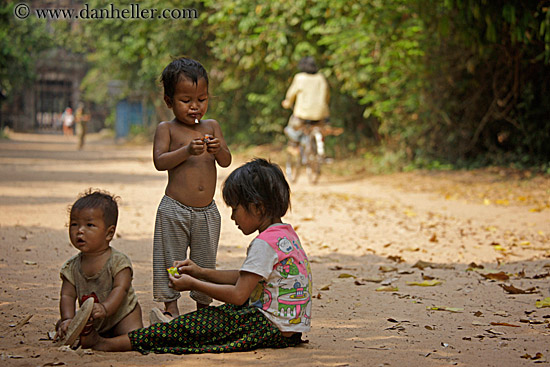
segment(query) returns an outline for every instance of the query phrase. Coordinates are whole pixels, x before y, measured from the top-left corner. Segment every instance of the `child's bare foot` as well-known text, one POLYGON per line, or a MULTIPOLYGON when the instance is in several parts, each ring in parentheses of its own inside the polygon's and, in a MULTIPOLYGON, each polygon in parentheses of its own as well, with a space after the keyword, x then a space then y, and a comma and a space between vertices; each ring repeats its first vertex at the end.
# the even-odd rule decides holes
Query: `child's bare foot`
POLYGON ((92 324, 89 332, 85 332, 80 335, 80 341, 82 349, 91 349, 101 351, 106 351, 117 352, 128 351, 132 350, 132 345, 130 340, 128 334, 125 334, 110 338, 101 337, 95 328, 94 329, 92 324))
POLYGON ((151 324, 162 323, 166 323, 172 320, 173 319, 173 315, 167 311, 162 312, 161 310, 155 307, 150 311, 149 317, 150 323, 151 324))
POLYGON ((173 318, 179 316, 179 310, 177 305, 177 301, 172 301, 170 302, 165 302, 165 309, 163 313, 170 315, 172 319, 173 318))
POLYGON ((86 349, 98 349, 94 347, 96 347, 102 339, 98 333, 93 326, 93 322, 89 322, 86 326, 84 330, 80 335, 80 344, 81 348, 86 349))

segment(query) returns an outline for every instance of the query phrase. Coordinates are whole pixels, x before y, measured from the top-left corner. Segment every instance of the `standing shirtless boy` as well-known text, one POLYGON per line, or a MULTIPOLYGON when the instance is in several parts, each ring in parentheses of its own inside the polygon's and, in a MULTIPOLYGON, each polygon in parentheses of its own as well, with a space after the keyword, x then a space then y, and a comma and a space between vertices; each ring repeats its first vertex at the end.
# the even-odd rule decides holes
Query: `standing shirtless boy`
MULTIPOLYGON (((151 323, 166 321, 179 315, 177 301, 181 294, 169 287, 168 268, 173 266, 174 261, 186 260, 189 247, 189 258, 200 266, 214 269, 220 232, 221 217, 213 199, 217 183, 216 162, 222 167, 229 166, 232 158, 218 122, 212 119, 202 119, 208 108, 208 78, 206 70, 199 62, 186 58, 179 58, 170 63, 164 70, 161 78, 164 88, 164 100, 175 116, 174 120, 162 122, 157 127, 154 139, 153 158, 156 169, 160 171, 168 170, 168 182, 164 196, 159 205, 156 218, 153 249, 153 295, 156 302, 164 302, 164 311, 154 308, 151 312, 151 323)), ((197 302, 197 308, 207 307, 213 299, 201 292, 191 292, 189 296, 197 302)))

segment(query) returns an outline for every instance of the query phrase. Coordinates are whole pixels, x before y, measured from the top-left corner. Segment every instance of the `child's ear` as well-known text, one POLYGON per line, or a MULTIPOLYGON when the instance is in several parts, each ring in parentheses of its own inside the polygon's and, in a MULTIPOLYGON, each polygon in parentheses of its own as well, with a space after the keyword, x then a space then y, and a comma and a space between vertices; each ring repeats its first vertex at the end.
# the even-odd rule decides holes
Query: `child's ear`
POLYGON ((171 109, 172 107, 172 98, 168 97, 170 96, 164 95, 164 100, 167 106, 167 107, 171 109))
POLYGON ((112 225, 107 228, 106 239, 109 243, 113 238, 115 234, 116 228, 116 226, 115 225, 112 225))
POLYGON ((257 204, 251 204, 250 206, 251 212, 252 212, 254 216, 263 217, 265 213, 265 209, 263 204, 261 203, 257 204))

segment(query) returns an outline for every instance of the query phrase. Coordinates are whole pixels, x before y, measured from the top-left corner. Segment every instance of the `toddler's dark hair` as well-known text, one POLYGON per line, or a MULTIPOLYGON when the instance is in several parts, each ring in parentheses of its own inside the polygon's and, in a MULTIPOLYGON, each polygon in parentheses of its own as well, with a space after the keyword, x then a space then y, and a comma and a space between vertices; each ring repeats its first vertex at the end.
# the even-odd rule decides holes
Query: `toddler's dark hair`
POLYGON ((182 75, 189 79, 196 85, 199 79, 205 79, 208 91, 208 76, 204 67, 197 61, 186 57, 182 57, 174 60, 170 64, 166 66, 162 73, 161 78, 164 88, 164 94, 170 98, 173 98, 175 91, 176 84, 178 83, 182 75))
POLYGON ((104 222, 107 227, 114 225, 116 228, 118 217, 118 206, 117 202, 118 198, 105 191, 89 189, 81 195, 75 202, 70 209, 71 214, 75 210, 98 208, 102 210, 104 222))
POLYGON ((290 188, 280 167, 277 165, 260 158, 256 158, 231 172, 225 181, 222 190, 223 198, 226 204, 233 208, 240 205, 248 211, 252 203, 263 208, 263 216, 269 218, 284 217, 290 206, 290 188))

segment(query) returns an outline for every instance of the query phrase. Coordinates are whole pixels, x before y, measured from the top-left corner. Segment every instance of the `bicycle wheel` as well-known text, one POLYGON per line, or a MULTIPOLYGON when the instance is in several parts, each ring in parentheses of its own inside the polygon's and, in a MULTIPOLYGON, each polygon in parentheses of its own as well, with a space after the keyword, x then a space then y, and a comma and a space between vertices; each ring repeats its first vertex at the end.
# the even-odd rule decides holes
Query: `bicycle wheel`
POLYGON ((286 167, 285 171, 287 178, 290 182, 295 183, 297 180, 301 170, 301 156, 299 148, 295 147, 288 146, 286 150, 286 167))
POLYGON ((310 138, 309 141, 310 146, 309 147, 307 157, 307 166, 306 170, 309 181, 313 184, 317 183, 321 173, 322 157, 318 153, 317 145, 314 138, 310 138))

